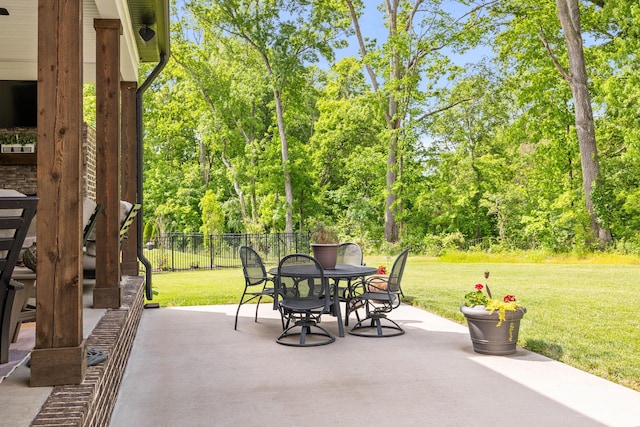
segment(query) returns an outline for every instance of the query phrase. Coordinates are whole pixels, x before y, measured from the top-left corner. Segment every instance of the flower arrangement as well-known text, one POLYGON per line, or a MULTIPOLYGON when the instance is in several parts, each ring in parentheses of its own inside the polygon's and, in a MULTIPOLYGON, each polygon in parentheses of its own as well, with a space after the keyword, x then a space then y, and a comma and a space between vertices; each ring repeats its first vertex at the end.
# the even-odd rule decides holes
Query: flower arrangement
MULTIPOLYGON (((469 307, 480 306, 484 306, 487 311, 491 314, 496 311, 498 312, 499 321, 496 326, 499 327, 505 319, 506 311, 515 311, 519 308, 523 307, 516 299, 514 295, 510 294, 505 295, 502 299, 497 298, 493 298, 488 285, 477 284, 474 286, 475 290, 470 292, 465 295, 465 306, 469 307)), ((488 279, 489 275, 488 270, 485 274, 485 278, 488 279)))

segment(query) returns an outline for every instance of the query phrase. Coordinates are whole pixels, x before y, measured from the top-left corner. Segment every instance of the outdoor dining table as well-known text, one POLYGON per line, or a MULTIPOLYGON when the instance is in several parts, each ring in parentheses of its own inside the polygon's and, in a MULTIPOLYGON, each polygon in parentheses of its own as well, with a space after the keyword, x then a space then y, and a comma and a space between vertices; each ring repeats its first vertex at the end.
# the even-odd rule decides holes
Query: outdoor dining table
MULTIPOLYGON (((325 280, 333 279, 333 290, 332 294, 334 299, 332 302, 333 310, 333 314, 337 317, 337 321, 339 330, 339 336, 344 338, 344 322, 341 315, 340 302, 338 291, 338 284, 340 279, 344 279, 351 283, 351 280, 377 273, 377 268, 369 266, 359 265, 337 264, 334 269, 323 269, 325 280)), ((283 267, 282 275, 286 277, 297 277, 301 275, 307 275, 306 270, 300 271, 295 264, 283 267)), ((279 275, 278 267, 274 267, 269 270, 269 274, 273 275, 276 279, 279 275)), ((299 266, 304 269, 305 266, 299 266)))

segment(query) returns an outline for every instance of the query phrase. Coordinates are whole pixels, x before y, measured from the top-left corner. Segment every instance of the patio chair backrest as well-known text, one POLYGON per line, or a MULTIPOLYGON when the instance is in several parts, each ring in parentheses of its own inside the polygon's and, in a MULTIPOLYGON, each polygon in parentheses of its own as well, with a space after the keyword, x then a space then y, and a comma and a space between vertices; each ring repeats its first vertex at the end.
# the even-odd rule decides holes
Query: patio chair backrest
POLYGON ((319 299, 324 298, 327 302, 327 309, 330 303, 328 282, 324 278, 324 270, 318 261, 314 258, 305 254, 292 254, 284 257, 280 262, 278 268, 277 288, 279 295, 285 298, 302 299, 319 299))
POLYGON ((119 233, 120 244, 121 248, 127 238, 127 233, 130 227, 133 223, 137 215, 141 208, 141 204, 137 203, 133 204, 129 212, 123 221, 121 225, 119 233))
POLYGON ((86 225, 83 230, 83 246, 85 246, 95 227, 99 215, 103 208, 103 204, 97 204, 86 225))
POLYGON ((239 251, 243 269, 243 273, 247 284, 251 286, 263 283, 267 278, 266 269, 260 256, 253 248, 246 246, 241 246, 239 251))
POLYGON ((0 304, 6 296, 6 290, 8 286, 16 264, 30 224, 35 214, 38 201, 38 197, 0 197, 0 304))
POLYGON ((335 341, 335 337, 328 332, 320 323, 320 318, 323 313, 330 313, 334 299, 331 294, 328 280, 325 280, 323 267, 317 259, 307 254, 291 254, 282 258, 279 264, 274 295, 274 306, 278 307, 283 317, 286 321, 286 327, 276 340, 278 344, 301 347, 325 345, 335 341))
POLYGON ((403 274, 406 262, 408 256, 409 248, 407 248, 399 254, 394 263, 388 279, 388 288, 389 292, 394 293, 402 293, 401 285, 401 281, 403 274))
POLYGON ((350 242, 340 244, 338 251, 338 255, 337 264, 362 265, 363 263, 363 253, 361 248, 357 243, 350 242))

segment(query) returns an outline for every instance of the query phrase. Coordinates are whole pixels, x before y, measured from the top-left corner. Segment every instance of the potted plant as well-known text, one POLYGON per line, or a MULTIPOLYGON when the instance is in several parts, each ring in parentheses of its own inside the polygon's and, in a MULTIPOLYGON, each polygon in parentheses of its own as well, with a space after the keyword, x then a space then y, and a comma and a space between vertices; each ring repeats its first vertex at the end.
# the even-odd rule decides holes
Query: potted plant
MULTIPOLYGON (((465 295, 465 303, 459 308, 466 318, 474 351, 483 354, 503 355, 515 353, 518 336, 520 321, 526 312, 526 308, 516 301, 515 295, 507 294, 501 299, 493 298, 488 285, 476 284, 475 290, 465 295)), ((489 272, 485 272, 485 279, 489 278, 489 272)))
POLYGON ((339 243, 338 233, 334 230, 321 223, 319 223, 311 235, 311 245, 314 258, 317 259, 324 269, 335 269, 337 258, 339 243))

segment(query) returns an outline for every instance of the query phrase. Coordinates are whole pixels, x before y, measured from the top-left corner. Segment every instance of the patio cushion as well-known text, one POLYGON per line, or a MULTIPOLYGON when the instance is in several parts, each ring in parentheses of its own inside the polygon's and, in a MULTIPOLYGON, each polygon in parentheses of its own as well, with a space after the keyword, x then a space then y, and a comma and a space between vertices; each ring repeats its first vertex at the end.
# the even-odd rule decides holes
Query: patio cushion
POLYGON ((36 272, 36 268, 37 264, 36 259, 36 247, 35 242, 33 245, 25 249, 22 254, 22 262, 24 266, 35 272, 36 272))
MULTIPOLYGON (((95 210, 97 205, 95 201, 90 198, 85 196, 83 200, 83 230, 85 226, 86 227, 91 217, 95 210)), ((95 229, 89 234, 88 239, 91 240, 95 240, 95 229)))
POLYGON ((83 257, 83 270, 95 270, 96 268, 96 259, 95 255, 90 255, 86 253, 85 253, 83 257))

